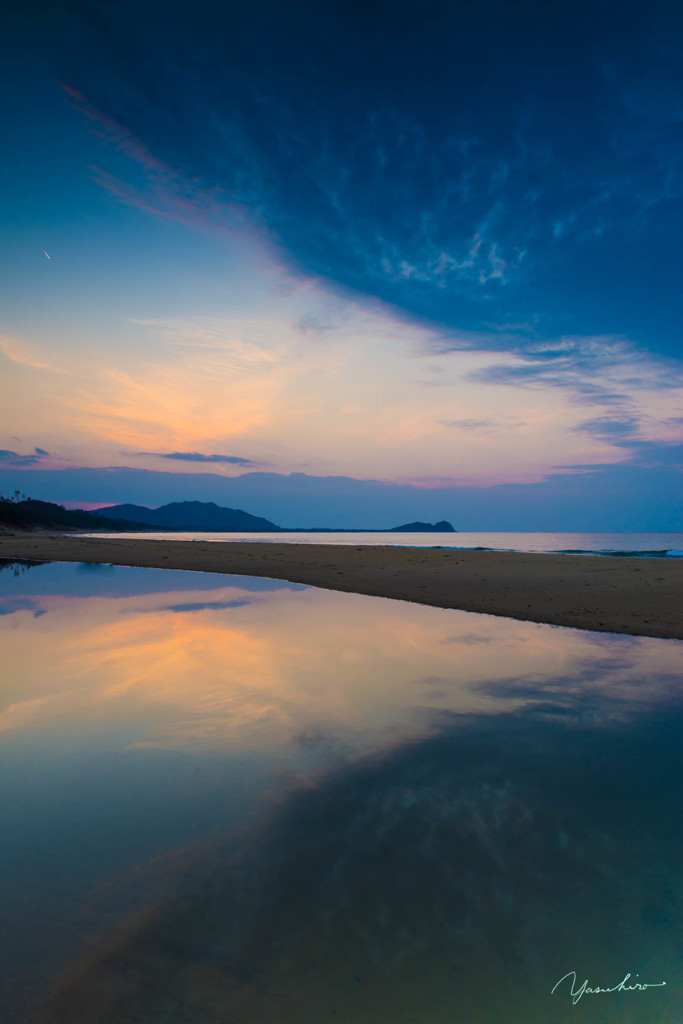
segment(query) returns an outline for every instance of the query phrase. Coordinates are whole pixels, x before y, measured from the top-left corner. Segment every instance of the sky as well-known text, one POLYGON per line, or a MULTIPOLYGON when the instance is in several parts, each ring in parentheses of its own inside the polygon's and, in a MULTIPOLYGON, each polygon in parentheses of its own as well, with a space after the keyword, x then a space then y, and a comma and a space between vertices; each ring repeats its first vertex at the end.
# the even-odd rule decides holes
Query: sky
POLYGON ((679 4, 534 3, 372 2, 141 3, 79 1, 18 6, 7 20, 0 71, 2 101, 0 192, 0 490, 87 507, 128 500, 153 507, 171 500, 210 500, 293 526, 387 527, 413 519, 448 520, 462 530, 683 530, 683 298, 680 242, 683 230, 683 11, 679 4))

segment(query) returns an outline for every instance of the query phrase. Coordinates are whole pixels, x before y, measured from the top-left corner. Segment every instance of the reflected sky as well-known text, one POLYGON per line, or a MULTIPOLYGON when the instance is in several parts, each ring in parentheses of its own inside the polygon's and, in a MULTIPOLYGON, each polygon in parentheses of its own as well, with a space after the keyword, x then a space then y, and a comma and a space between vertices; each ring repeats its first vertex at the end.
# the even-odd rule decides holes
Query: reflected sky
POLYGON ((343 1021, 347 1024, 595 1020, 597 999, 602 1021, 675 1021, 683 982, 679 871, 683 842, 678 796, 682 779, 681 643, 590 633, 251 578, 141 569, 50 564, 0 572, 0 621, 4 659, 0 722, 4 923, 14 935, 0 982, 11 1022, 42 999, 41 1021, 131 1024, 343 1021), (574 968, 592 985, 615 986, 627 972, 667 987, 570 998, 568 981, 551 997, 553 983, 574 968))

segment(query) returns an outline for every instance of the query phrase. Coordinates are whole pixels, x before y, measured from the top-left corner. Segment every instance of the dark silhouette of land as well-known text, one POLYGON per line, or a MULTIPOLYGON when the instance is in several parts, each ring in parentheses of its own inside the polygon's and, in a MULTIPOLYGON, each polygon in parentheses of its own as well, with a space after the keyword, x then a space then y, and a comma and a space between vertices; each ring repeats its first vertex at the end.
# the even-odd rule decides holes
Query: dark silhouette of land
POLYGON ((435 523, 414 522, 386 530, 312 527, 283 527, 264 518, 255 516, 238 509, 233 509, 219 506, 212 502, 187 501, 171 503, 155 509, 133 504, 124 504, 108 507, 105 511, 108 516, 165 529, 222 532, 242 531, 247 532, 317 532, 321 533, 346 532, 455 532, 454 527, 446 520, 435 523))
POLYGON ((375 529, 357 530, 310 527, 287 528, 241 510, 218 506, 212 502, 187 501, 170 503, 155 509, 135 504, 119 504, 95 511, 69 510, 58 504, 30 499, 16 500, 1 499, 0 504, 0 526, 9 529, 45 529, 69 532, 136 532, 148 530, 210 532, 318 532, 322 533, 345 532, 455 532, 453 526, 444 520, 435 524, 415 522, 383 531, 375 529))
POLYGON ((6 530, 30 530, 35 529, 57 531, 89 531, 98 530, 112 532, 127 531, 136 528, 144 528, 142 523, 132 524, 128 521, 83 510, 69 510, 58 504, 28 498, 20 501, 0 499, 0 526, 6 530))
POLYGON ((451 524, 447 521, 440 521, 433 524, 418 521, 392 528, 389 532, 457 532, 451 524))
POLYGON ((158 529, 175 530, 188 530, 214 532, 226 531, 267 532, 279 532, 283 529, 278 525, 264 518, 252 515, 239 509, 221 507, 212 502, 187 501, 170 503, 155 509, 135 504, 122 504, 109 507, 103 510, 107 516, 112 516, 117 519, 141 524, 158 529))

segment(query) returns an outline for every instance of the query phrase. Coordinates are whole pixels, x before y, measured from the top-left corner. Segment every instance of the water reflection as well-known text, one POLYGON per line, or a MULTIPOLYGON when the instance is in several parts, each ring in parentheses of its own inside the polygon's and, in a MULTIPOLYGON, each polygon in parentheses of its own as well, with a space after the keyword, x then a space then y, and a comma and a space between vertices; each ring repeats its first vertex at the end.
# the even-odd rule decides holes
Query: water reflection
POLYGON ((135 923, 121 939, 87 963, 55 997, 46 1021, 206 1022, 327 1021, 399 1022, 494 1021, 513 1022, 678 1020, 680 1001, 680 756, 680 713, 675 722, 649 721, 659 738, 613 727, 568 729, 515 716, 505 722, 465 723, 434 738, 348 768, 316 785, 293 791, 239 850, 229 843, 195 891, 135 923), (598 1013, 589 996, 573 1007, 568 990, 551 997, 552 985, 571 969, 603 987, 619 983, 627 972, 653 983, 666 979, 667 989, 602 998, 598 1013))
MULTIPOLYGON (((65 581, 27 599, 20 580, 0 595, 18 606, 0 621, 11 670, 3 687, 4 755, 14 781, 7 786, 10 883, 38 890, 24 944, 48 980, 63 963, 48 954, 51 941, 69 947, 70 972, 41 1007, 40 1021, 96 1024, 301 1024, 438 1024, 449 1022, 678 1021, 681 989, 681 810, 683 702, 680 697, 680 642, 598 635, 312 589, 245 590, 242 579, 185 574, 186 587, 151 569, 146 593, 132 593, 125 571, 117 569, 105 597, 91 575, 89 593, 66 597, 72 567, 47 566, 30 575, 65 581), (567 984, 551 996, 553 984, 573 969, 592 986, 613 987, 628 973, 666 988, 585 996, 573 1007, 567 984), (88 919, 65 905, 88 897, 88 919), (54 934, 37 935, 40 912, 54 934), (83 933, 98 942, 83 956, 83 933)), ((26 970, 21 983, 38 991, 42 982, 26 970)))

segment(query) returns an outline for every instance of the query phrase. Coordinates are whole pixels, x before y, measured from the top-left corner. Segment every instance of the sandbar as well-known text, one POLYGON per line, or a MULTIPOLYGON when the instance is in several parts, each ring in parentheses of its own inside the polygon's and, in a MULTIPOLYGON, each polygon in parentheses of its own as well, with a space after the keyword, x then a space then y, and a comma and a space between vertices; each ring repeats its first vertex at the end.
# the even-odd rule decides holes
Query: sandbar
POLYGON ((16 532, 0 536, 0 558, 99 563, 267 577, 331 589, 588 630, 683 640, 683 559, 645 558, 526 553, 439 548, 245 542, 222 542, 91 537, 16 532))

